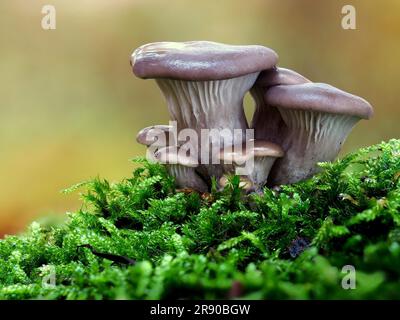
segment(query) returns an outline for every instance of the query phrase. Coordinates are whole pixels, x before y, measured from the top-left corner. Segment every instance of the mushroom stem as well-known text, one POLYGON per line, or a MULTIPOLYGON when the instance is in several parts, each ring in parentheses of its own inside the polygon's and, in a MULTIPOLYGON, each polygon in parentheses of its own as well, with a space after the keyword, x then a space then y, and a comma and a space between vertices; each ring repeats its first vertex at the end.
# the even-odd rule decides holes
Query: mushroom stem
POLYGON ((179 164, 166 164, 167 171, 171 176, 175 177, 175 181, 178 188, 190 188, 202 192, 207 192, 208 188, 207 184, 199 177, 197 173, 193 167, 189 167, 179 164))
POLYGON ((252 170, 248 170, 246 174, 249 180, 253 182, 254 186, 256 187, 256 191, 261 189, 266 183, 271 169, 276 160, 276 158, 275 157, 271 157, 265 156, 267 157, 254 157, 254 164, 252 170))
POLYGON ((254 101, 255 105, 255 109, 251 124, 251 126, 254 130, 254 135, 255 139, 267 139, 267 140, 277 144, 282 144, 282 132, 286 126, 279 112, 275 107, 269 106, 264 102, 265 88, 258 85, 256 85, 249 91, 254 101))

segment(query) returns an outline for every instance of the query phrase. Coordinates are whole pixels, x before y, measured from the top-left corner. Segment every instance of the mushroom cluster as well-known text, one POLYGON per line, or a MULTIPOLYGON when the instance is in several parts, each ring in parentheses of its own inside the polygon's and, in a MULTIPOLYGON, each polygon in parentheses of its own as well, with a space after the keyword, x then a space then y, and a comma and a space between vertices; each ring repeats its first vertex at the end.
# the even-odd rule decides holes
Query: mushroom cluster
POLYGON ((239 174, 247 191, 259 191, 265 186, 289 184, 306 179, 318 172, 318 162, 331 161, 335 159, 344 141, 355 124, 361 119, 369 119, 373 112, 371 105, 365 100, 326 84, 312 82, 297 72, 277 66, 278 56, 272 49, 257 45, 236 46, 206 41, 180 42, 160 42, 143 45, 134 51, 131 58, 131 65, 135 75, 144 79, 155 79, 166 100, 171 120, 170 125, 156 125, 142 129, 137 136, 137 141, 148 147, 147 158, 165 164, 171 175, 175 176, 178 187, 191 188, 203 192, 209 190, 212 178, 216 179, 221 187, 225 186, 229 174, 239 174), (250 92, 255 102, 255 111, 249 127, 244 113, 243 100, 246 92, 250 92))

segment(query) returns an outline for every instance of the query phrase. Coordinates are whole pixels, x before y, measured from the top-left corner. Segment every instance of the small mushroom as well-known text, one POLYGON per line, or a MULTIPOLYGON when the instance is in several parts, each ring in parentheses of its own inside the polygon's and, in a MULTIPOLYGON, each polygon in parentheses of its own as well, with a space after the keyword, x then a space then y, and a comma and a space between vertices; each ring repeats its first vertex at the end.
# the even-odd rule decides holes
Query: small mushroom
MULTIPOLYGON (((241 176, 240 177, 239 187, 241 188, 247 192, 251 191, 254 189, 253 184, 247 177, 241 176)), ((224 189, 227 185, 229 180, 226 174, 219 179, 218 183, 221 189, 224 189)))
POLYGON ((172 146, 175 145, 175 140, 171 133, 173 129, 173 126, 167 125, 156 125, 150 126, 142 129, 138 133, 136 137, 137 142, 143 145, 148 146, 152 145, 158 147, 172 146), (174 141, 170 141, 170 139, 173 140, 174 141))
POLYGON ((172 134, 173 126, 165 125, 155 125, 144 128, 140 130, 136 137, 137 142, 148 147, 146 155, 148 160, 154 161, 154 154, 159 148, 169 146, 175 146, 175 139, 172 134))
MULTIPOLYGON (((199 147, 199 154, 202 164, 206 164, 206 170, 209 176, 221 177, 222 172, 220 166, 211 165, 216 156, 213 151, 218 151, 222 144, 230 145, 236 143, 233 133, 234 130, 245 131, 248 127, 243 108, 243 99, 245 94, 253 85, 260 71, 274 67, 277 61, 277 54, 271 49, 259 45, 237 46, 205 41, 193 41, 189 42, 160 42, 147 44, 140 47, 132 54, 131 63, 134 74, 141 78, 155 78, 166 99, 171 119, 177 121, 177 131, 188 128, 194 129, 200 138, 202 129, 227 129, 233 134, 229 137, 218 135, 209 137, 210 147, 203 151, 199 147)), ((245 141, 243 132, 241 141, 245 141)))
POLYGON ((291 85, 312 82, 295 71, 285 68, 275 67, 261 72, 253 87, 251 88, 250 92, 255 102, 255 111, 252 120, 251 127, 255 131, 254 135, 255 139, 264 139, 279 144, 282 142, 282 133, 285 129, 285 124, 278 110, 272 106, 265 103, 264 98, 265 91, 272 86, 281 85, 291 85))
POLYGON ((366 100, 326 84, 316 83, 307 83, 294 85, 280 85, 272 87, 265 92, 265 101, 267 105, 272 106, 278 109, 287 128, 282 136, 282 146, 285 151, 285 156, 277 161, 273 167, 270 174, 269 185, 289 184, 309 178, 320 170, 316 163, 334 160, 346 138, 355 124, 361 119, 369 119, 373 113, 372 107, 366 100))
POLYGON ((198 159, 186 154, 186 152, 180 152, 179 147, 175 146, 170 146, 161 148, 155 152, 154 157, 155 160, 160 163, 165 164, 168 171, 171 176, 175 177, 177 187, 182 188, 189 188, 194 189, 201 192, 208 192, 208 186, 201 178, 197 173, 195 169, 199 166, 198 159))
POLYGON ((220 159, 223 163, 225 170, 232 172, 233 171, 237 174, 244 175, 247 179, 251 181, 256 191, 259 191, 266 183, 272 166, 276 160, 284 155, 282 148, 276 144, 263 140, 253 140, 246 143, 243 143, 241 147, 233 146, 229 151, 227 148, 221 149, 219 156, 220 159))

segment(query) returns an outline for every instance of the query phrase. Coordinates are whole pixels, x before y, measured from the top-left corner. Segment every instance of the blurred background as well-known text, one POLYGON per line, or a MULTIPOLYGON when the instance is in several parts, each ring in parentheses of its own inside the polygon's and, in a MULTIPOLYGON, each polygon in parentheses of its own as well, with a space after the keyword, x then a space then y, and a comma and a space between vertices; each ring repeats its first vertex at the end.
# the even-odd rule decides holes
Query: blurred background
MULTIPOLYGON (((0 235, 22 231, 31 220, 46 216, 63 217, 66 211, 73 211, 80 207, 79 195, 62 195, 59 191, 73 184, 98 176, 114 181, 130 176, 134 166, 128 159, 144 154, 144 148, 136 143, 134 137, 141 128, 155 124, 168 124, 168 114, 163 98, 153 80, 137 80, 130 71, 129 58, 133 49, 145 43, 159 41, 209 40, 233 44, 261 44, 272 48, 280 55, 280 65, 298 71, 315 82, 326 82, 367 99, 375 108, 375 117, 370 121, 360 122, 349 137, 341 154, 400 135, 399 117, 400 31, 400 0, 373 0, 249 0, 195 1, 173 0, 50 0, 1 0, 0 8, 0 235), (342 6, 351 3, 357 11, 357 30, 343 30, 341 26, 342 6), (57 30, 41 29, 42 5, 55 5, 57 15, 57 30)), ((251 114, 253 106, 248 96, 245 102, 247 114, 251 114)))

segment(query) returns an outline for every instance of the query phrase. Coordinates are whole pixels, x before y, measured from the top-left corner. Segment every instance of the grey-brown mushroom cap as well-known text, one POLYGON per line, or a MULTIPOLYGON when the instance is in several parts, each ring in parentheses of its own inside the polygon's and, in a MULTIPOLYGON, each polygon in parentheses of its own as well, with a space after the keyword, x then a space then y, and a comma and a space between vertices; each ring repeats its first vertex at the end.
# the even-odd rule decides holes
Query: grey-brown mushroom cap
POLYGON ((283 157, 284 151, 279 145, 263 140, 258 139, 253 141, 253 146, 248 146, 245 144, 242 145, 242 148, 233 149, 228 151, 221 149, 219 155, 219 159, 222 161, 226 160, 236 162, 240 162, 245 161, 251 157, 269 157, 278 158, 283 157))
POLYGON ((311 81, 305 77, 298 73, 290 69, 278 67, 275 67, 270 69, 262 71, 259 76, 256 82, 256 85, 262 87, 266 88, 278 85, 291 85, 305 83, 310 83, 311 81))
POLYGON ((189 155, 189 156, 185 154, 184 155, 179 152, 179 147, 173 146, 167 146, 169 147, 164 147, 159 149, 154 155, 155 160, 160 163, 165 164, 173 164, 182 165, 182 166, 195 168, 199 166, 199 164, 198 159, 189 155))
POLYGON ((346 92, 327 84, 319 83, 306 83, 287 86, 285 85, 280 85, 269 88, 264 95, 264 99, 267 104, 276 107, 281 108, 320 112, 336 114, 344 114, 365 119, 369 119, 373 114, 373 108, 365 99, 346 92))
POLYGON ((276 65, 278 58, 277 54, 273 50, 263 46, 257 45, 230 45, 207 41, 192 41, 188 42, 162 42, 150 43, 142 46, 135 50, 131 57, 131 64, 134 74, 141 78, 165 78, 196 81, 219 80, 233 78, 272 68, 276 65))
POLYGON ((141 144, 144 145, 148 146, 156 142, 157 142, 157 135, 153 135, 150 133, 162 133, 167 134, 171 129, 172 131, 173 127, 169 125, 154 125, 152 126, 146 127, 139 131, 136 137, 136 141, 141 144))

